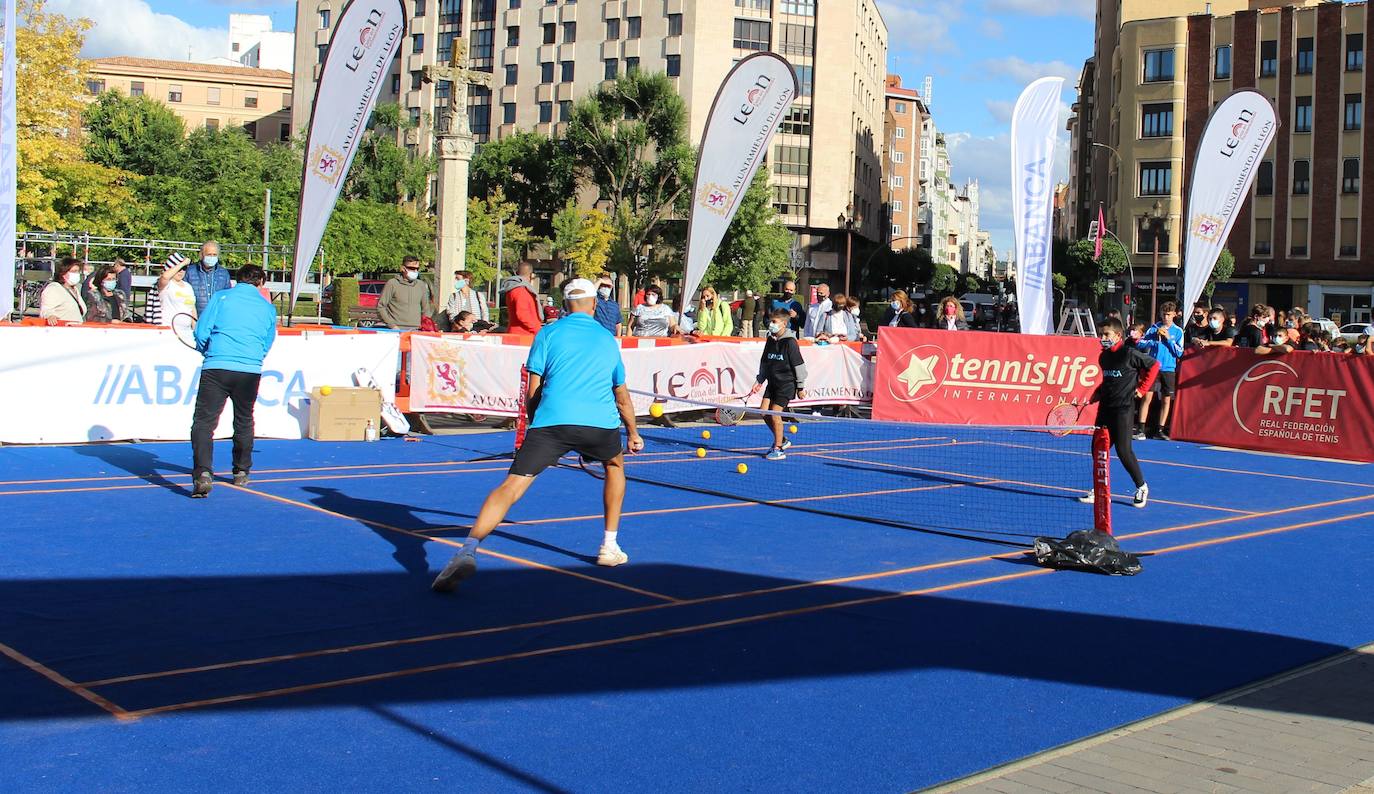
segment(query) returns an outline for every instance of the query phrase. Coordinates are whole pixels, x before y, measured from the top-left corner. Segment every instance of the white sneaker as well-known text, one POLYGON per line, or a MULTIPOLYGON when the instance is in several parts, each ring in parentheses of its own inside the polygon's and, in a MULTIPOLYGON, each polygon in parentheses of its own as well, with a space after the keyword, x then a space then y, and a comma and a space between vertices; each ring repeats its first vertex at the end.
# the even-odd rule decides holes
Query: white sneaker
POLYGON ((1145 507, 1148 501, 1149 491, 1148 484, 1145 484, 1136 489, 1133 500, 1133 506, 1137 508, 1141 508, 1145 507))
POLYGON ((1088 491, 1085 495, 1078 497, 1078 502, 1086 504, 1095 504, 1095 493, 1092 491, 1088 491))
POLYGON ((608 567, 614 567, 627 563, 629 560, 628 555, 618 547, 608 548, 603 546, 599 551, 596 565, 608 567))

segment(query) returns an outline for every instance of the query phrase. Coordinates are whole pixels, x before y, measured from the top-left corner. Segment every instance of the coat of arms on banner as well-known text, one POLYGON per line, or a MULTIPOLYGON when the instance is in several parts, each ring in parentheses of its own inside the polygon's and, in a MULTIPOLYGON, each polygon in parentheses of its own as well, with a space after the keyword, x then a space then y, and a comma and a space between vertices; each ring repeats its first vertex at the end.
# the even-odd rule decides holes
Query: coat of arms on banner
POLYGON ((336 184, 343 173, 342 155, 328 147, 322 145, 311 155, 311 170, 325 181, 332 185, 336 184))
POLYGON ((468 388, 463 350, 445 345, 435 345, 430 348, 429 363, 431 377, 425 385, 425 405, 459 405, 466 396, 468 388))
POLYGON ((1220 236, 1223 226, 1222 219, 1209 215, 1198 215, 1195 220, 1193 226, 1193 235, 1206 242, 1216 242, 1220 236))
POLYGON ((704 208, 721 215, 726 215, 733 202, 735 193, 729 189, 714 183, 710 183, 703 187, 698 201, 704 208))

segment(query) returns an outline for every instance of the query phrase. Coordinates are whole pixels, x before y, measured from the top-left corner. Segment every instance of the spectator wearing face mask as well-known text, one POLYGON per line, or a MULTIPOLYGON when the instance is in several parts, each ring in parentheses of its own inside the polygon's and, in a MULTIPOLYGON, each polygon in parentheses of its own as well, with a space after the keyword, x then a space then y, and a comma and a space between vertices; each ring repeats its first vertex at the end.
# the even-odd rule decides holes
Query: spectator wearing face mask
MULTIPOLYGON (((821 342, 830 342, 859 341, 860 334, 856 316, 849 310, 849 299, 842 293, 829 298, 830 310, 815 321, 816 334, 814 338, 821 342)), ((808 325, 812 325, 811 319, 808 317, 808 325)))
POLYGON ((1185 347, 1192 346, 1195 339, 1206 334, 1208 327, 1209 309, 1207 304, 1199 302, 1193 308, 1190 321, 1183 330, 1185 347))
POLYGON ((656 285, 651 285, 645 289, 644 303, 634 309, 631 315, 631 334, 637 337, 665 337, 679 333, 673 309, 662 302, 662 289, 656 285))
POLYGON ((123 294, 118 288, 118 279, 111 265, 100 265, 86 282, 83 297, 87 305, 85 322, 106 324, 126 322, 129 318, 129 311, 123 294))
POLYGON ((718 293, 712 286, 707 286, 702 289, 695 320, 697 333, 704 336, 727 337, 731 336, 733 332, 733 323, 728 302, 720 300, 718 293))
POLYGON ((1233 346, 1253 349, 1258 354, 1263 355, 1288 353, 1293 348, 1275 337, 1276 331, 1270 320, 1273 310, 1263 304, 1254 304, 1246 321, 1237 331, 1233 346))
POLYGON ((220 247, 216 241, 206 241, 201 247, 201 258, 186 268, 185 282, 191 286, 195 294, 197 317, 203 312, 210 298, 217 292, 227 290, 233 286, 230 271, 221 265, 219 260, 220 247))
POLYGON ((880 321, 880 325, 890 327, 898 327, 913 328, 918 327, 918 322, 913 311, 914 307, 906 292, 897 289, 892 295, 889 306, 885 309, 880 321))
POLYGON ((758 312, 759 304, 759 299, 751 289, 746 289, 745 295, 740 304, 740 318, 739 333, 743 338, 755 338, 755 317, 758 312))
POLYGON ((124 302, 127 307, 133 307, 133 272, 122 258, 117 257, 112 264, 111 268, 116 278, 116 288, 123 296, 124 302))
POLYGON ((490 322, 489 310, 485 297, 481 292, 473 288, 473 278, 471 272, 464 270, 455 271, 454 290, 446 302, 445 311, 451 323, 455 322, 459 314, 465 311, 471 313, 474 317, 474 321, 490 322))
POLYGON ((772 301, 769 314, 780 309, 788 312, 790 329, 795 334, 802 330, 806 314, 805 309, 795 295, 795 282, 791 280, 786 280, 783 285, 781 297, 772 301))
POLYGON ((963 314, 962 307, 958 299, 951 296, 947 296, 941 300, 935 321, 937 329, 964 331, 969 329, 963 314))
POLYGON ((378 300, 377 309, 382 320, 390 328, 400 330, 419 330, 422 318, 429 317, 433 312, 433 300, 428 283, 420 279, 420 260, 414 256, 405 256, 402 261, 400 273, 387 282, 378 300))
POLYGON ((61 323, 78 324, 82 323, 87 312, 86 300, 81 296, 82 268, 80 261, 72 257, 64 257, 54 269, 52 282, 45 286, 40 295, 40 316, 50 327, 61 323))
POLYGON ((821 325, 832 312, 834 307, 834 303, 831 298, 829 285, 822 283, 816 286, 816 299, 807 310, 803 336, 807 338, 816 338, 822 331, 821 325))
POLYGON ((1374 335, 1370 333, 1370 329, 1366 329, 1366 332, 1359 335, 1351 351, 1352 355, 1371 355, 1372 352, 1370 346, 1371 339, 1374 335))
POLYGON ((1228 314, 1224 308, 1217 306, 1209 312, 1206 331, 1194 336, 1191 346, 1198 348, 1217 346, 1232 346, 1237 332, 1231 325, 1228 314))
POLYGON ((594 312, 594 319, 616 337, 622 336, 623 323, 620 305, 614 298, 614 280, 610 273, 601 273, 598 279, 597 290, 597 300, 594 312))

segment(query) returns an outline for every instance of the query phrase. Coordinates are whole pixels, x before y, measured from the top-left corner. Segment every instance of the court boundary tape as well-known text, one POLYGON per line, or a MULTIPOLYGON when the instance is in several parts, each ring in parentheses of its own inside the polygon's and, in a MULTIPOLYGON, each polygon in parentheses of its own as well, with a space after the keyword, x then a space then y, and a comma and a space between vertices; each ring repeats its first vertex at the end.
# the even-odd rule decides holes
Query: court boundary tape
POLYGON ((90 688, 72 681, 60 673, 6 644, 0 642, 0 654, 10 659, 19 665, 56 684, 63 689, 99 707, 118 719, 123 720, 135 719, 129 712, 110 700, 94 692, 90 688))

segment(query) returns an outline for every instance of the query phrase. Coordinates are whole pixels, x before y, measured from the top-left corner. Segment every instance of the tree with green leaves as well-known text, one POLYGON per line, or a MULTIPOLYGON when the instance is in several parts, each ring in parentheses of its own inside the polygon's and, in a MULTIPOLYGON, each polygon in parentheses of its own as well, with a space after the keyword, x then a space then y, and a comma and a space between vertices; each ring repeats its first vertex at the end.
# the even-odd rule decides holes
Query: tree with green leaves
POLYGON ((555 257, 571 265, 576 277, 594 280, 607 269, 610 249, 614 234, 606 214, 596 209, 582 209, 570 200, 564 208, 553 216, 553 235, 550 239, 550 245, 555 257))
POLYGON ((937 263, 934 267, 929 283, 929 288, 931 292, 937 295, 953 294, 958 288, 959 282, 959 272, 949 265, 944 263, 937 263))
POLYGON ((929 250, 917 247, 909 247, 896 252, 885 247, 870 255, 866 265, 864 277, 867 285, 879 291, 894 289, 901 289, 909 292, 917 286, 926 284, 933 275, 935 265, 929 250))
POLYGON ((509 273, 525 255, 526 250, 540 239, 534 236, 530 228, 519 223, 517 215, 518 209, 514 202, 507 200, 503 192, 499 188, 484 198, 474 197, 469 200, 466 234, 466 268, 478 283, 485 283, 496 277, 498 232, 500 237, 502 253, 500 267, 509 273))
POLYGON ((1087 239, 1078 240, 1054 251, 1062 257, 1054 263, 1054 271, 1066 275, 1066 291, 1085 297, 1097 297, 1106 292, 1108 279, 1126 271, 1129 262, 1126 252, 1116 241, 1109 238, 1103 240, 1101 257, 1094 258, 1095 241, 1087 239))
POLYGON ((765 292, 772 281, 787 272, 790 266, 793 235, 780 220, 774 207, 766 169, 759 169, 743 197, 706 274, 704 282, 724 291, 751 289, 760 293, 765 292))
POLYGON ((599 199, 608 203, 616 237, 611 258, 618 271, 630 273, 632 284, 639 284, 647 274, 647 266, 640 261, 640 253, 662 233, 663 227, 674 212, 685 212, 690 201, 690 190, 695 157, 686 135, 686 107, 669 77, 637 72, 625 75, 574 105, 566 139, 587 181, 598 189, 599 199))
POLYGON ((422 197, 428 187, 430 176, 436 171, 437 163, 433 155, 414 155, 396 142, 398 133, 414 129, 416 125, 397 103, 381 103, 375 109, 366 133, 362 136, 343 191, 343 197, 350 199, 362 199, 383 203, 399 204, 422 197))
POLYGON ((125 97, 114 91, 106 91, 84 110, 83 119, 86 132, 83 148, 87 160, 93 163, 146 176, 175 173, 179 168, 186 134, 184 122, 166 105, 147 96, 125 97))
POLYGON ((521 131, 507 137, 482 144, 470 165, 470 189, 473 195, 489 195, 499 188, 516 207, 518 220, 538 234, 548 236, 553 234, 552 219, 577 192, 576 166, 574 157, 566 141, 550 138, 534 131, 521 131))
POLYGON ((1228 249, 1223 249, 1220 253, 1212 272, 1204 287, 1203 294, 1209 302, 1213 294, 1217 284, 1227 281, 1233 276, 1235 268, 1235 257, 1228 249))
POLYGON ((428 219, 393 204, 363 200, 339 201, 327 225, 321 248, 326 268, 331 272, 356 272, 375 273, 396 269, 403 255, 413 254, 425 259, 432 255, 435 235, 433 225, 428 219))

